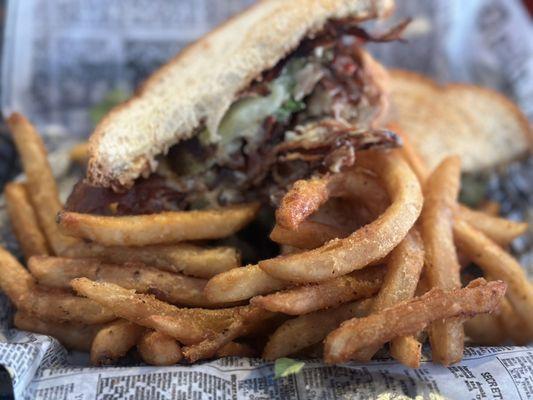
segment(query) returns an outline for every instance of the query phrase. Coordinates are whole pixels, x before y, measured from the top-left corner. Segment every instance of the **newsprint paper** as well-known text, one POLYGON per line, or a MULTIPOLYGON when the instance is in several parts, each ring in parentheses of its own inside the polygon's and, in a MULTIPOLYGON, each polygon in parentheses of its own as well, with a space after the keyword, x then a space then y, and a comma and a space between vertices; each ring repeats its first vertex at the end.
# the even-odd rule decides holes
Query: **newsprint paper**
MULTIPOLYGON (((468 347, 461 362, 448 368, 432 364, 428 351, 419 369, 409 369, 384 356, 370 363, 327 366, 317 360, 307 360, 301 372, 284 378, 274 379, 273 363, 258 359, 230 358, 189 366, 149 367, 134 361, 119 367, 97 368, 90 366, 86 354, 68 352, 53 338, 15 330, 11 326, 12 307, 0 293, 0 363, 5 369, 0 375, 0 389, 11 381, 17 399, 301 399, 533 399, 533 347, 468 347)), ((1 105, 4 115, 14 110, 21 111, 37 123, 49 147, 53 149, 52 163, 65 195, 75 179, 68 163, 66 146, 89 134, 94 124, 88 110, 115 89, 128 93, 155 68, 186 44, 250 3, 244 0, 56 0, 8 0, 2 62, 1 105)), ((406 35, 408 43, 370 45, 371 52, 386 65, 424 72, 441 81, 475 82, 504 92, 518 103, 531 120, 533 116, 533 30, 527 13, 518 0, 398 0, 396 21, 406 16, 414 17, 406 35)), ((533 190, 533 163, 531 159, 510 166, 490 179, 490 197, 503 202, 503 214, 532 221, 533 190)), ((18 249, 10 230, 3 201, 0 196, 0 244, 18 255, 18 249)), ((512 244, 514 250, 532 277, 532 233, 512 244)), ((3 147, 0 139, 0 180, 9 173, 1 162, 9 158, 10 147, 3 147)), ((379 32, 392 22, 373 23, 369 28, 379 32)))

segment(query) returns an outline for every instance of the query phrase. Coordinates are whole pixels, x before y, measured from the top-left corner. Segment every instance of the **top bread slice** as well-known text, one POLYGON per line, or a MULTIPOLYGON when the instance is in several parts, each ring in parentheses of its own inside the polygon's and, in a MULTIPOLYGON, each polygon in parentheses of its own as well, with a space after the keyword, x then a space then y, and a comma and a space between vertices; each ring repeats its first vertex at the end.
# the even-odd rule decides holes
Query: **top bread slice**
POLYGON ((397 70, 390 70, 391 109, 389 118, 411 141, 429 167, 434 168, 448 155, 456 154, 461 157, 463 172, 476 172, 509 162, 529 152, 533 141, 530 127, 527 119, 516 105, 502 95, 492 90, 468 84, 450 84, 443 86, 423 76, 412 72, 397 70))
POLYGON ((350 17, 361 21, 388 15, 394 7, 394 0, 262 0, 228 21, 187 48, 152 75, 133 98, 112 110, 97 127, 90 140, 90 157, 88 169, 88 179, 93 184, 105 187, 123 188, 131 186, 137 177, 148 174, 156 168, 156 156, 166 152, 170 146, 191 136, 202 124, 213 132, 238 93, 249 85, 252 80, 273 66, 296 47, 303 38, 320 30, 328 20, 350 17))

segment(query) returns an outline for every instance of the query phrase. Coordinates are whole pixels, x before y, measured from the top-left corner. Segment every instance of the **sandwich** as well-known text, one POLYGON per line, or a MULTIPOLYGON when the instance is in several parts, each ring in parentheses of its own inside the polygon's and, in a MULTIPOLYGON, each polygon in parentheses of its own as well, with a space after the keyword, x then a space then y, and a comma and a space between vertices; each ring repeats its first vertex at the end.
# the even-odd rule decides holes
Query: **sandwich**
POLYGON ((148 214, 162 211, 210 208, 252 200, 275 205, 294 181, 318 174, 334 174, 354 164, 357 151, 372 148, 390 148, 399 145, 400 139, 392 132, 383 128, 388 110, 388 73, 362 47, 366 40, 385 41, 397 39, 406 24, 401 24, 384 34, 373 36, 359 26, 364 21, 387 16, 393 9, 392 0, 296 0, 292 1, 266 0, 257 3, 188 47, 151 76, 130 100, 112 110, 97 127, 90 140, 90 156, 86 179, 76 186, 66 205, 66 210, 103 215, 148 214))

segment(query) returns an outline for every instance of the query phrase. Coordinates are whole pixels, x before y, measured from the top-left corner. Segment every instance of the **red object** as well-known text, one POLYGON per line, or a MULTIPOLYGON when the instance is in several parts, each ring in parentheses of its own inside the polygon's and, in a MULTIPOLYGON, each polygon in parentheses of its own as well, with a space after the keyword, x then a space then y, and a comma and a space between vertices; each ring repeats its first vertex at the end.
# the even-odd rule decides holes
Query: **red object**
POLYGON ((530 16, 533 16, 533 0, 524 0, 524 3, 528 10, 530 14, 530 16))

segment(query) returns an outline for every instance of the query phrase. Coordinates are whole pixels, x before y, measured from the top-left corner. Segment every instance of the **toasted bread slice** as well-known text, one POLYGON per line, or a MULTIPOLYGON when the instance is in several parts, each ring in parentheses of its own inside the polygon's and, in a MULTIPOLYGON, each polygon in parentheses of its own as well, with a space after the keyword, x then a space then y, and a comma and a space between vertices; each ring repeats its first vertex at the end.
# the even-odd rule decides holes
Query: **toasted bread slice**
POLYGON ((395 0, 263 0, 228 21, 187 48, 151 76, 135 97, 111 111, 97 127, 91 138, 88 177, 93 184, 106 187, 129 187, 137 177, 152 172, 156 166, 156 156, 166 152, 169 147, 181 140, 191 137, 200 126, 205 125, 216 137, 216 127, 239 92, 264 71, 271 68, 298 45, 303 38, 321 30, 328 20, 350 17, 361 21, 387 15, 392 11, 395 0))
POLYGON ((442 86, 431 80, 416 73, 398 70, 390 70, 390 89, 392 94, 390 119, 408 136, 429 167, 433 168, 446 156, 456 154, 461 157, 463 170, 467 172, 476 172, 511 161, 527 153, 533 141, 530 127, 527 119, 516 105, 502 95, 491 90, 468 84, 451 84, 442 86))

